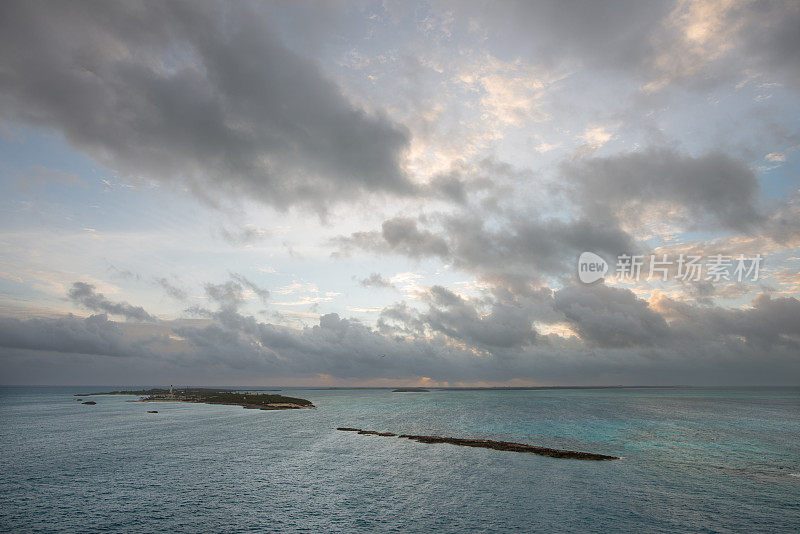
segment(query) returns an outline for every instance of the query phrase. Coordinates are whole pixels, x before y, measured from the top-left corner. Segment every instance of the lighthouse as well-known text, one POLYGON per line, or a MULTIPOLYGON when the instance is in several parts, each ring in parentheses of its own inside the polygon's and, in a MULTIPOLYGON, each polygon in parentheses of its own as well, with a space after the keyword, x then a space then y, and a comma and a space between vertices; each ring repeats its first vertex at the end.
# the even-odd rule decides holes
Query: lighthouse
POLYGON ((169 395, 170 397, 174 397, 173 385, 170 385, 169 391, 169 395))

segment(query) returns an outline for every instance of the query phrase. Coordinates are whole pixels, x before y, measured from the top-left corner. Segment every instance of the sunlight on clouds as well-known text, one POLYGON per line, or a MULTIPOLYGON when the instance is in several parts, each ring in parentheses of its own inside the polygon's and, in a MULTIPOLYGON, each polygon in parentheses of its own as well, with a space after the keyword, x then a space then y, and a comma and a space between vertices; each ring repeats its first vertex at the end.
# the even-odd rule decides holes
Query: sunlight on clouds
POLYGON ((17 282, 21 284, 25 282, 24 281, 22 277, 10 273, 4 272, 0 272, 0 278, 1 278, 17 282))
POLYGON ((571 338, 569 337, 581 338, 571 327, 568 323, 561 322, 547 323, 539 321, 534 321, 534 327, 539 334, 544 336, 555 335, 564 338, 571 338))
POLYGON ((654 38, 659 50, 650 62, 657 78, 645 84, 644 89, 652 92, 663 88, 671 82, 694 75, 711 62, 719 58, 732 48, 732 39, 740 29, 742 21, 727 16, 733 9, 747 2, 738 0, 715 0, 702 2, 691 0, 681 0, 664 23, 663 28, 664 34, 654 38))
POLYGON ((422 274, 414 272, 400 272, 389 278, 389 282, 397 288, 404 296, 406 298, 413 300, 419 300, 425 291, 425 287, 419 283, 424 278, 422 274))
POLYGON ((488 55, 482 60, 460 71, 456 80, 481 93, 480 102, 483 109, 482 118, 497 126, 519 126, 525 122, 532 121, 539 122, 549 120, 549 115, 543 111, 540 102, 545 93, 547 83, 537 76, 537 71, 520 60, 505 62, 488 55))
POLYGON ((596 151, 608 142, 614 138, 613 134, 607 130, 605 126, 597 126, 593 127, 588 127, 582 135, 578 136, 579 139, 583 140, 587 147, 592 151, 596 151))

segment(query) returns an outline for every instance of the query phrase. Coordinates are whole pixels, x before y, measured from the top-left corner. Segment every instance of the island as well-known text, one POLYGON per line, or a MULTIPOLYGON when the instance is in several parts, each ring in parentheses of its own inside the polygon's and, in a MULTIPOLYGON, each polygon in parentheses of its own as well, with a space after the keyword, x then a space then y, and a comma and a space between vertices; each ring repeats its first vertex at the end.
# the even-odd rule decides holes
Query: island
MULTIPOLYGON (((619 459, 618 457, 602 454, 556 449, 519 443, 478 439, 471 439, 435 436, 401 434, 398 438, 404 438, 423 443, 445 443, 462 446, 486 448, 503 451, 530 453, 549 457, 598 461, 619 459)), ((381 432, 348 427, 340 427, 336 430, 352 432, 363 435, 371 435, 392 437, 397 435, 390 432, 381 432)))
POLYGON ((416 387, 401 387, 403 388, 398 388, 393 390, 393 392, 429 392, 429 390, 424 388, 416 387))
POLYGON ((137 395, 141 397, 139 402, 183 402, 213 404, 236 405, 250 409, 273 410, 316 408, 309 400, 275 394, 255 393, 251 391, 240 391, 224 389, 200 388, 166 389, 154 388, 143 390, 122 390, 99 393, 76 394, 75 396, 85 397, 92 395, 137 395))

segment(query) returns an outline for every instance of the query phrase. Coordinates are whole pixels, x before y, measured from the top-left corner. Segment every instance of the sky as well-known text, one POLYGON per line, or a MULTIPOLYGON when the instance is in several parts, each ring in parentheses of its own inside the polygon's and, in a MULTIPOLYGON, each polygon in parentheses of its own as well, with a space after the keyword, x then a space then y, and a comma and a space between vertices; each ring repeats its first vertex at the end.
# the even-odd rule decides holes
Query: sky
POLYGON ((466 385, 798 385, 800 379, 800 4, 794 1, 716 1, 285 2, 13 1, 0 2, 0 384, 111 385, 461 386, 466 385), (581 278, 578 257, 589 251, 605 269, 592 284, 581 278), (690 257, 700 271, 686 271, 690 257))

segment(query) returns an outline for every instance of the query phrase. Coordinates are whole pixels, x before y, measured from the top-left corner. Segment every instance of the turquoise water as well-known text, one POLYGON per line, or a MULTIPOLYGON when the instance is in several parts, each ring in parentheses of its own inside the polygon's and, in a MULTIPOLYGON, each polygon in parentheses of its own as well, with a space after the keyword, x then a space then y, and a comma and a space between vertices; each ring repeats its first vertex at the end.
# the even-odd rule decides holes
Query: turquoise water
POLYGON ((388 390, 282 390, 285 394, 312 399, 317 410, 257 411, 237 407, 173 403, 141 404, 120 396, 93 397, 97 406, 81 406, 72 395, 88 388, 0 388, 0 530, 32 532, 377 532, 443 532, 618 531, 655 532, 800 531, 800 389, 639 389, 392 392, 388 390), (619 462, 589 462, 338 432, 336 426, 462 437, 484 437, 624 456, 619 462))

